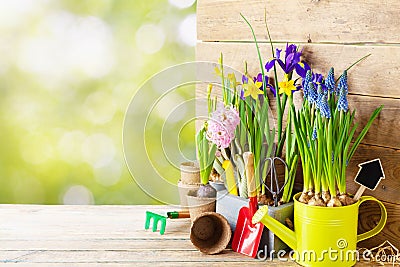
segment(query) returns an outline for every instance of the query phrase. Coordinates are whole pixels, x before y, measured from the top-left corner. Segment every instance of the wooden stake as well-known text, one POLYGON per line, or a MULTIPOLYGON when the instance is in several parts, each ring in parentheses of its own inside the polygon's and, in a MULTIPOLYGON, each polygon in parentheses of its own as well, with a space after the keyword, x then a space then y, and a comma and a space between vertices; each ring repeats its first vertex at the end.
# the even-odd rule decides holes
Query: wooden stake
POLYGON ((366 187, 362 185, 361 185, 357 191, 353 199, 356 201, 358 201, 358 200, 364 192, 366 189, 366 187))

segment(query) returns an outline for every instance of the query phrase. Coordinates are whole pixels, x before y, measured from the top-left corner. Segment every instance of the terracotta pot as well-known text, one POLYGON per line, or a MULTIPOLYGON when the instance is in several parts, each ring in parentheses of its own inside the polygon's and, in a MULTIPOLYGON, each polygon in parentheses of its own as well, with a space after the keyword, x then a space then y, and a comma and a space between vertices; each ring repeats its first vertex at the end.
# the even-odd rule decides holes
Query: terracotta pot
POLYGON ((190 239, 193 245, 200 251, 206 254, 216 254, 224 250, 227 246, 231 238, 231 230, 229 225, 226 219, 221 215, 217 213, 213 212, 205 212, 200 215, 194 219, 191 226, 190 235, 190 239))
POLYGON ((200 183, 200 170, 198 165, 194 162, 184 162, 180 164, 181 178, 181 182, 184 184, 188 184, 195 185, 200 183))

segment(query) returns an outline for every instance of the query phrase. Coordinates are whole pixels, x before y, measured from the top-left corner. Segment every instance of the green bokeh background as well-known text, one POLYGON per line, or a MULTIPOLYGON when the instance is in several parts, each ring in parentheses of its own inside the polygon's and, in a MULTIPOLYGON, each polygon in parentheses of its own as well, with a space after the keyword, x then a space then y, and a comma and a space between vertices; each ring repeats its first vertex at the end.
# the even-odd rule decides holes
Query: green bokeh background
MULTIPOLYGON (((141 191, 132 178, 124 161, 122 138, 124 114, 134 93, 149 77, 167 67, 180 63, 194 60, 195 12, 196 2, 183 0, 148 0, 144 1, 130 0, 35 0, 5 0, 0 2, 0 156, 0 203, 77 204, 152 204, 158 201, 141 191)), ((177 142, 188 158, 194 158, 194 126, 190 122, 182 130, 177 142)), ((152 132, 148 147, 150 154, 159 153, 160 133, 152 132)), ((178 180, 179 172, 174 166, 162 165, 161 172, 169 173, 172 183, 178 180)), ((193 97, 193 87, 177 91, 179 101, 193 97)), ((193 110, 187 110, 176 127, 182 127, 193 115, 193 110)), ((158 119, 155 113, 151 122, 158 126, 164 123, 161 109, 158 119)))

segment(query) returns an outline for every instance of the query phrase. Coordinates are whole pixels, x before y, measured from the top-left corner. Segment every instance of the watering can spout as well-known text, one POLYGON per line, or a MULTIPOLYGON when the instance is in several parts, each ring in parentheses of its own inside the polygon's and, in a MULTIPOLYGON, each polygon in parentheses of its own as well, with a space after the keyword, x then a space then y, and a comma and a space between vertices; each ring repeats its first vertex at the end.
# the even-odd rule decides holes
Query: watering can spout
POLYGON ((294 231, 293 231, 281 223, 268 215, 268 206, 266 205, 262 207, 253 215, 252 222, 254 224, 260 222, 263 224, 271 231, 277 236, 292 249, 295 250, 297 249, 297 245, 296 237, 294 231))

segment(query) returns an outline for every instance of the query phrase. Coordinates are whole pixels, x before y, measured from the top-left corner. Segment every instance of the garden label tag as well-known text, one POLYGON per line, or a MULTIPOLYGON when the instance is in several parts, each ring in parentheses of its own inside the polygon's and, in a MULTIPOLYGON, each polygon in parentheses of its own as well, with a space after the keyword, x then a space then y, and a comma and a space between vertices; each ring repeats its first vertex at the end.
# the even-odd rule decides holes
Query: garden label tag
POLYGON ((379 158, 373 160, 362 163, 358 165, 360 168, 356 176, 354 181, 360 185, 361 185, 354 197, 354 200, 358 200, 361 196, 365 190, 367 188, 371 190, 375 190, 381 179, 385 179, 385 174, 384 174, 380 159, 379 158))

